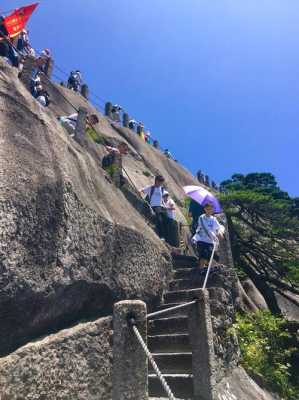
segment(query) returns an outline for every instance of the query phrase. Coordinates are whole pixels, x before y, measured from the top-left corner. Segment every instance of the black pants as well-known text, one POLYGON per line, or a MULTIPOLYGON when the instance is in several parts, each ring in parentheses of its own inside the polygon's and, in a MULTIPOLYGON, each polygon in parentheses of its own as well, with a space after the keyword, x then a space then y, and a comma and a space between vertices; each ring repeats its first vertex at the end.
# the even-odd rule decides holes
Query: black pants
POLYGON ((165 208, 157 206, 158 207, 152 207, 152 208, 156 215, 156 226, 157 232, 160 238, 164 238, 164 240, 167 236, 167 223, 168 221, 167 212, 165 208))

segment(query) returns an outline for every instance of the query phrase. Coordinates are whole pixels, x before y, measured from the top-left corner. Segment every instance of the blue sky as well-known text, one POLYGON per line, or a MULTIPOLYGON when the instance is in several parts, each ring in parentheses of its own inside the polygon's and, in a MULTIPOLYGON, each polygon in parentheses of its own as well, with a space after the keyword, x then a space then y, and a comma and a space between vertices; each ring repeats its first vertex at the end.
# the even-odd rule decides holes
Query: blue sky
MULTIPOLYGON (((299 196, 298 178, 299 156, 299 4, 297 0, 68 0, 43 0, 30 21, 31 41, 36 49, 51 48, 58 66, 67 71, 76 68, 81 70, 92 91, 102 99, 120 104, 135 118, 144 122, 164 148, 168 148, 180 162, 193 172, 201 169, 218 182, 228 178, 234 173, 271 172, 277 177, 280 186, 294 196, 299 196)), ((0 9, 5 11, 30 2, 7 0, 1 1, 0 9)))

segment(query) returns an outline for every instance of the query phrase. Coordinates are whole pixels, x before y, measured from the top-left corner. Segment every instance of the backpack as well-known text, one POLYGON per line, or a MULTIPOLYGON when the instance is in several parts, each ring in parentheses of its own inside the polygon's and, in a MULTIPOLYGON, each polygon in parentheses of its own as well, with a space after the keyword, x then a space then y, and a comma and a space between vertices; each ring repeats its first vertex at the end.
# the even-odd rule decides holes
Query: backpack
POLYGON ((108 153, 110 154, 105 155, 102 160, 102 168, 105 169, 112 165, 114 161, 114 154, 112 153, 108 153))
MULTIPOLYGON (((144 200, 150 204, 151 200, 152 197, 155 189, 155 188, 154 184, 153 186, 151 186, 150 194, 148 196, 147 194, 144 200)), ((164 187, 161 187, 162 194, 162 198, 165 190, 165 188, 164 187)))

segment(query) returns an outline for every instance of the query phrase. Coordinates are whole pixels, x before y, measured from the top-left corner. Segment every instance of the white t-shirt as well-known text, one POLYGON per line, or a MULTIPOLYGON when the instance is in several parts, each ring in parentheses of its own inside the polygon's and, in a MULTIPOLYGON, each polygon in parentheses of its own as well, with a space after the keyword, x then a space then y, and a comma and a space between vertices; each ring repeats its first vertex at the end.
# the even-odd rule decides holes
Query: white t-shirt
POLYGON ((167 214, 170 219, 175 219, 175 210, 173 209, 175 205, 175 203, 170 197, 167 202, 164 202, 165 206, 167 210, 167 214))
POLYGON ((196 242, 200 241, 213 244, 213 238, 215 242, 217 239, 217 234, 221 234, 225 232, 225 227, 219 223, 217 219, 213 216, 205 215, 207 214, 203 214, 199 217, 198 222, 198 226, 196 232, 196 233, 193 238, 196 242), (202 226, 200 219, 201 219, 206 229, 209 233, 209 235, 208 236, 205 230, 202 226))
MULTIPOLYGON (((162 187, 154 187, 154 189, 150 202, 151 207, 159 207, 163 206, 163 200, 162 187)), ((153 185, 150 186, 143 189, 142 190, 146 195, 150 196, 153 185)))

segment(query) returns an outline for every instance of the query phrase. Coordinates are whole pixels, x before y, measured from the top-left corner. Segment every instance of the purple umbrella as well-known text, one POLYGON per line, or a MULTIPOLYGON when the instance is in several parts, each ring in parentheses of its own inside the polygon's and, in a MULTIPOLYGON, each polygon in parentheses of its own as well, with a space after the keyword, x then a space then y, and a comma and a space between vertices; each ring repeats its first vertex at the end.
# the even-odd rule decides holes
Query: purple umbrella
POLYGON ((205 189, 201 187, 197 186, 184 186, 183 188, 187 196, 189 197, 198 203, 203 206, 208 203, 212 204, 214 208, 215 213, 221 213, 222 209, 218 199, 211 193, 205 189))

